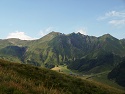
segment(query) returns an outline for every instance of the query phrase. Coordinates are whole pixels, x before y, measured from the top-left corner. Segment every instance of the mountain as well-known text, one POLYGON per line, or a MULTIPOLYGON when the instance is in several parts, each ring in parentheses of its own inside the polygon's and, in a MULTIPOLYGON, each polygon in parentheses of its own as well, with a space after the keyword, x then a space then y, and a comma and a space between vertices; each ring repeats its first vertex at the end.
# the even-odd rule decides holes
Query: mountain
POLYGON ((124 56, 125 56, 125 43, 124 39, 122 40, 117 39, 110 35, 111 34, 106 34, 102 36, 98 37, 91 36, 80 34, 82 33, 73 33, 66 35, 58 32, 54 32, 54 31, 39 39, 35 40, 28 41, 26 40, 12 39, 0 40, 0 58, 12 61, 20 62, 21 63, 32 64, 36 66, 44 66, 48 68, 51 68, 55 66, 56 65, 64 64, 71 65, 69 63, 74 61, 78 59, 82 59, 84 57, 88 57, 90 61, 94 56, 97 57, 103 52, 110 53, 114 54, 112 55, 117 55, 121 57, 124 56))
POLYGON ((119 84, 120 85, 124 87, 125 87, 125 56, 120 64, 119 62, 119 66, 118 64, 108 75, 108 78, 113 80, 119 84))
POLYGON ((80 59, 76 59, 75 61, 70 62, 70 64, 68 66, 69 69, 76 70, 80 72, 88 73, 92 74, 90 73, 98 73, 106 71, 110 71, 111 70, 121 62, 121 58, 120 56, 109 52, 103 51, 99 51, 97 52, 91 53, 84 57, 80 59))

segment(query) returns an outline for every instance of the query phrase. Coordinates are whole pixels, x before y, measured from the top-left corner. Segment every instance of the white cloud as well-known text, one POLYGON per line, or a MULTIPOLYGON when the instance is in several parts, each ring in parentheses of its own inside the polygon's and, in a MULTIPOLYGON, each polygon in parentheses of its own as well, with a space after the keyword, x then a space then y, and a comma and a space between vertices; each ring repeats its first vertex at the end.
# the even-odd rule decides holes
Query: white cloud
POLYGON ((7 37, 7 39, 10 38, 17 38, 23 40, 33 40, 35 38, 32 38, 24 33, 24 32, 17 31, 15 32, 10 33, 7 37))
POLYGON ((112 11, 105 13, 105 15, 98 18, 97 20, 103 20, 111 18, 113 19, 116 18, 125 18, 125 12, 112 11))
POLYGON ((42 37, 49 33, 53 31, 54 28, 53 27, 49 27, 43 30, 40 30, 40 33, 41 37, 42 37))
POLYGON ((86 28, 82 28, 75 31, 77 32, 74 33, 78 33, 78 32, 82 34, 87 35, 87 29, 86 28))
POLYGON ((115 26, 121 25, 125 24, 125 19, 121 20, 113 20, 109 21, 109 24, 111 24, 115 26))
POLYGON ((106 13, 105 14, 105 15, 98 18, 97 20, 100 20, 98 21, 103 20, 107 20, 109 24, 116 26, 124 25, 125 23, 125 12, 117 11, 111 11, 106 13))
POLYGON ((105 16, 110 17, 125 17, 125 13, 123 12, 112 11, 107 13, 106 12, 105 16))

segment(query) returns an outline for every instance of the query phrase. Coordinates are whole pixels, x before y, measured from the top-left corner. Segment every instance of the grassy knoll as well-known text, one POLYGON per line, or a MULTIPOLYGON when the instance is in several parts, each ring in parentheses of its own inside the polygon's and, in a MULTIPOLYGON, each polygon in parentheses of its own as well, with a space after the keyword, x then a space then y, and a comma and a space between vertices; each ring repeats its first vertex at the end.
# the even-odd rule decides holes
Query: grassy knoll
POLYGON ((75 73, 73 72, 69 69, 68 69, 66 65, 58 65, 60 66, 55 66, 55 67, 50 70, 52 70, 66 74, 70 74, 73 73, 71 74, 75 73))

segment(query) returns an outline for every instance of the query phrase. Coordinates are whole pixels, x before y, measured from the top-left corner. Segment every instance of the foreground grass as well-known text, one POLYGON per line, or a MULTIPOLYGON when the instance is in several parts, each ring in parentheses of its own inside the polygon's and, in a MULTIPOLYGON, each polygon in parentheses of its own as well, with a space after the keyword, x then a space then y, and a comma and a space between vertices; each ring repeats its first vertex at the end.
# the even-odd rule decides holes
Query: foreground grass
POLYGON ((93 84, 92 82, 87 81, 77 78, 62 74, 60 74, 56 72, 46 69, 36 67, 29 65, 20 64, 16 63, 12 63, 2 60, 0 60, 0 94, 122 94, 122 92, 120 92, 111 88, 104 87, 97 84, 93 84))

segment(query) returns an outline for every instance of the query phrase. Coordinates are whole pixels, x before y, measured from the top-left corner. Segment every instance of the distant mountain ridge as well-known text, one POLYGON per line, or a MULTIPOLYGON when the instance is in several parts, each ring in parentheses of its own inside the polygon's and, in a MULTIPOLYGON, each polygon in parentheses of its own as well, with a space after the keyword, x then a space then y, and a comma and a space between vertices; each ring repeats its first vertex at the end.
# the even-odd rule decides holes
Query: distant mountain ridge
POLYGON ((51 65, 67 63, 70 61, 75 61, 73 60, 79 59, 91 53, 95 53, 98 51, 102 51, 111 52, 118 55, 123 56, 125 55, 125 41, 123 40, 119 40, 115 38, 109 34, 106 34, 102 36, 98 37, 91 36, 80 34, 82 33, 72 33, 67 35, 57 32, 52 32, 47 35, 39 39, 35 40, 26 40, 12 39, 0 40, 0 58, 2 58, 14 61, 16 60, 16 61, 24 63, 28 63, 39 66, 51 65))

